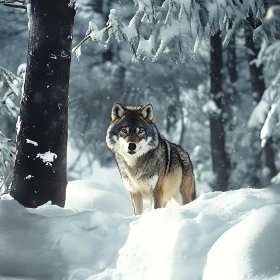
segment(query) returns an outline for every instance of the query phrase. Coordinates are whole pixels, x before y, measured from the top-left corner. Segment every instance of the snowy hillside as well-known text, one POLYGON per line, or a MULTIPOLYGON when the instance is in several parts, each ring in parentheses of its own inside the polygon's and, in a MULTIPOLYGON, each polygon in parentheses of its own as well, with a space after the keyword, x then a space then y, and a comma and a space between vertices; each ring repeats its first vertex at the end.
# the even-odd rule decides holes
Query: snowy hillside
POLYGON ((279 237, 280 227, 280 185, 272 186, 265 189, 242 189, 224 193, 218 192, 201 194, 198 199, 188 205, 178 208, 172 207, 152 211, 146 210, 140 218, 131 216, 130 201, 122 186, 104 186, 86 181, 74 181, 68 184, 66 209, 62 209, 56 206, 45 205, 37 209, 26 209, 8 196, 4 196, 0 202, 0 271, 1 279, 70 279, 83 280, 87 279, 150 280, 214 280, 276 280, 280 279, 280 241, 279 237))

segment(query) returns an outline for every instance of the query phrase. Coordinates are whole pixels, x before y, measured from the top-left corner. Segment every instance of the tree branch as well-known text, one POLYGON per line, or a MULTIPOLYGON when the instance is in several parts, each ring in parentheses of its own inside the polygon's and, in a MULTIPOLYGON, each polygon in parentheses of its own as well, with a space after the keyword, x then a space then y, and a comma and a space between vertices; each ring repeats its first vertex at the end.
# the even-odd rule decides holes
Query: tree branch
POLYGON ((77 46, 72 49, 72 54, 74 54, 77 50, 83 43, 89 39, 90 39, 90 37, 92 36, 88 35, 80 42, 79 42, 77 46))
POLYGON ((0 0, 0 4, 9 4, 18 2, 24 4, 25 4, 25 1, 23 0, 0 0))
POLYGON ((24 5, 11 4, 7 3, 3 3, 4 6, 15 8, 18 8, 27 10, 26 6, 24 5))

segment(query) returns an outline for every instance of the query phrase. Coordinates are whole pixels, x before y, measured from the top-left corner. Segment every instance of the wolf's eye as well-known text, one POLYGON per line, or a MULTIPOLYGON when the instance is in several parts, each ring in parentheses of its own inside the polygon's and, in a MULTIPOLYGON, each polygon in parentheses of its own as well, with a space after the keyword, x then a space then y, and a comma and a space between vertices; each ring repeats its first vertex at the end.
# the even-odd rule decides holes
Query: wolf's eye
POLYGON ((138 132, 140 134, 144 133, 145 131, 145 130, 140 128, 138 132))
POLYGON ((127 133, 127 129, 125 128, 121 128, 121 132, 126 133, 127 133))

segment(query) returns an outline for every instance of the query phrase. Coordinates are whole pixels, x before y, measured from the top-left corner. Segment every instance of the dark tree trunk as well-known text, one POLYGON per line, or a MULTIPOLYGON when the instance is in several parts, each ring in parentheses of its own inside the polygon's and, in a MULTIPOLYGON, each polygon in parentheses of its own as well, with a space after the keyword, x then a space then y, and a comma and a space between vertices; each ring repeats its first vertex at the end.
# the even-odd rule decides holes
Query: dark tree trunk
MULTIPOLYGON (((256 45, 256 44, 253 40, 253 33, 251 28, 247 26, 246 31, 246 46, 248 50, 247 55, 250 73, 251 79, 251 85, 253 93, 253 98, 256 103, 260 101, 266 88, 265 85, 263 73, 263 69, 262 65, 257 66, 255 63, 252 63, 257 57, 260 50, 260 47, 256 45)), ((265 160, 265 165, 269 168, 270 172, 270 177, 276 176, 277 172, 275 162, 275 158, 272 138, 269 138, 264 148, 265 160)), ((258 170, 261 166, 261 147, 259 151, 254 151, 256 154, 256 167, 258 170)), ((255 180, 253 184, 257 185, 261 181, 254 176, 255 180)), ((259 132, 258 135, 258 142, 259 140, 259 132)))
POLYGON ((213 100, 221 111, 221 113, 217 114, 210 114, 210 125, 211 145, 212 159, 213 171, 216 177, 216 181, 213 187, 214 190, 226 191, 228 187, 229 167, 229 159, 225 149, 225 140, 224 121, 223 117, 224 101, 222 91, 222 68, 223 64, 222 55, 222 46, 221 42, 220 33, 210 37, 211 50, 210 53, 210 73, 211 93, 213 96, 213 100))
POLYGON ((49 201, 60 206, 64 206, 67 180, 66 175, 66 165, 68 118, 68 93, 71 56, 72 33, 75 13, 75 8, 69 6, 69 0, 31 0, 30 29, 26 77, 20 112, 20 129, 17 138, 17 153, 14 172, 14 179, 12 184, 11 195, 22 204, 27 207, 36 207, 49 201), (44 162, 40 156, 49 152, 54 154, 53 162, 44 162), (29 140, 36 142, 32 144, 29 140))
POLYGON ((233 118, 233 106, 237 104, 239 100, 239 97, 238 92, 236 88, 236 83, 238 78, 237 69, 236 45, 235 40, 235 35, 233 35, 225 51, 226 62, 224 66, 226 67, 224 67, 227 71, 228 77, 224 80, 225 86, 225 91, 226 89, 225 95, 226 93, 225 102, 225 106, 224 110, 226 111, 228 128, 231 131, 235 129, 236 122, 233 118))
POLYGON ((266 165, 269 169, 270 171, 270 179, 275 176, 276 176, 278 172, 275 163, 275 154, 273 146, 274 146, 272 137, 268 138, 270 139, 267 139, 264 149, 265 149, 265 160, 266 165))
POLYGON ((238 77, 237 70, 237 66, 236 49, 235 36, 233 36, 228 45, 227 52, 228 57, 227 62, 228 71, 231 84, 236 82, 238 77))
POLYGON ((258 66, 254 63, 253 62, 257 57, 258 54, 260 50, 260 48, 256 46, 253 40, 253 33, 251 28, 250 27, 246 27, 246 46, 248 50, 247 55, 249 67, 251 78, 251 86, 253 94, 253 98, 256 103, 257 103, 261 100, 263 93, 265 89, 265 84, 264 80, 263 73, 262 65, 258 66))

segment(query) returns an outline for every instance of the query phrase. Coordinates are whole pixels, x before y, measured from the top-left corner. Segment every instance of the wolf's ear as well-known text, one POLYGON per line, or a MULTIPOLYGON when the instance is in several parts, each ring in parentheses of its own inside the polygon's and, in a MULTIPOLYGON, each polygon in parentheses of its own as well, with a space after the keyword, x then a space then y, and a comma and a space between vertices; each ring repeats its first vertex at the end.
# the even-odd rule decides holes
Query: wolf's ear
POLYGON ((125 110, 122 105, 118 102, 115 102, 112 108, 111 115, 111 117, 112 121, 116 121, 115 120, 120 118, 124 115, 125 111, 125 110))
POLYGON ((153 123, 154 115, 153 107, 152 104, 148 103, 150 104, 148 104, 144 106, 140 109, 141 113, 141 114, 143 117, 145 119, 152 123, 153 123))

